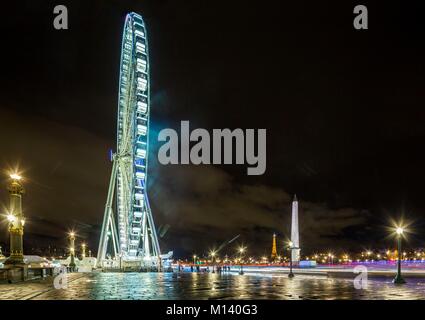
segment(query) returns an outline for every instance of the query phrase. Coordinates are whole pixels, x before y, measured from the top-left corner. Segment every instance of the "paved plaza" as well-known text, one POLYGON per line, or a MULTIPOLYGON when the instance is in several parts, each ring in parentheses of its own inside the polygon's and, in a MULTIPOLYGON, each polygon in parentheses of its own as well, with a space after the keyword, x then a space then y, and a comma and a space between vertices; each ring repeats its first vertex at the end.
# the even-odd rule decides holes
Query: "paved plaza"
POLYGON ((416 279, 408 279, 408 284, 401 286, 395 286, 390 279, 377 279, 369 280, 367 288, 359 290, 354 288, 353 281, 346 279, 335 279, 305 275, 298 275, 293 279, 289 279, 284 275, 248 275, 200 273, 99 273, 76 273, 68 275, 68 287, 63 289, 55 289, 52 279, 47 279, 22 283, 0 285, 0 299, 16 299, 25 300, 29 299, 42 300, 84 300, 88 299, 105 300, 119 300, 186 299, 332 299, 425 299, 425 280, 420 278, 416 279))

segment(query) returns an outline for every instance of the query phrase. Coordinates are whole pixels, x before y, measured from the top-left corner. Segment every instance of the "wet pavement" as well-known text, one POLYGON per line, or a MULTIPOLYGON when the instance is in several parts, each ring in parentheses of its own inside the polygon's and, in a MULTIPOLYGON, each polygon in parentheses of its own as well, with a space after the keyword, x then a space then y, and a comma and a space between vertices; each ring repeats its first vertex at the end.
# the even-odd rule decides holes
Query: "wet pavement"
POLYGON ((352 280, 340 279, 334 279, 323 277, 299 275, 292 279, 288 279, 286 275, 275 276, 259 275, 218 274, 206 273, 92 273, 88 274, 71 274, 66 289, 54 289, 50 281, 15 284, 6 284, 0 285, 0 299, 21 299, 60 300, 109 299, 141 299, 145 300, 156 299, 425 299, 425 279, 409 279, 407 284, 400 286, 393 285, 390 279, 368 280, 368 288, 359 290, 355 288, 352 280))

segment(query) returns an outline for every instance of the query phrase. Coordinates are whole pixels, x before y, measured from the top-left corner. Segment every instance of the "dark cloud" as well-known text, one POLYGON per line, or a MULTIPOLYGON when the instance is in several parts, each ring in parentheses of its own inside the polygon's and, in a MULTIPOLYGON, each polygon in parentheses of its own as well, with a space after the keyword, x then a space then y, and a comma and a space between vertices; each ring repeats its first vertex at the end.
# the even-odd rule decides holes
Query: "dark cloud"
MULTIPOLYGON (((2 202, 7 206, 7 170, 13 170, 19 165, 19 170, 25 178, 24 212, 28 219, 26 234, 43 235, 60 241, 66 236, 65 232, 72 228, 77 228, 82 232, 81 236, 88 237, 90 233, 94 236, 98 230, 87 227, 100 224, 109 177, 110 165, 108 158, 108 141, 80 128, 62 124, 32 115, 23 117, 14 112, 7 109, 0 109, 2 131, 9 133, 0 137, 1 148, 8 151, 0 156, 0 160, 3 171, 0 192, 2 202)), ((7 234, 3 228, 3 235, 7 234)))
MULTIPOLYGON (((198 252, 206 252, 210 248, 217 245, 223 241, 228 240, 234 235, 241 234, 240 241, 251 244, 252 251, 257 253, 268 252, 271 241, 271 235, 275 232, 279 234, 280 240, 287 240, 289 236, 292 198, 285 190, 264 185, 252 185, 236 183, 230 174, 219 168, 211 166, 178 166, 172 165, 159 168, 162 179, 152 186, 155 195, 152 199, 158 213, 172 226, 169 231, 169 237, 174 238, 172 242, 179 247, 184 246, 185 239, 194 235, 201 237, 193 242, 192 249, 198 252)), ((367 214, 351 208, 331 209, 324 204, 311 203, 300 199, 300 221, 302 245, 307 249, 328 247, 333 238, 343 236, 345 228, 360 226, 366 222, 367 214)), ((341 245, 350 245, 349 241, 344 241, 341 245)))

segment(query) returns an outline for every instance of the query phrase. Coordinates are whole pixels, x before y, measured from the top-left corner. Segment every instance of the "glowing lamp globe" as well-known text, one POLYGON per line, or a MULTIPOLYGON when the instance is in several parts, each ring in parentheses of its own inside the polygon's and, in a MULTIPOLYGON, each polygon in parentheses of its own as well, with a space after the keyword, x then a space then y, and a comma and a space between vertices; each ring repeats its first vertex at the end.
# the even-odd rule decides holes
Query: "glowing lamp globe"
POLYGON ((10 174, 10 178, 14 180, 17 180, 18 181, 22 179, 23 178, 19 175, 15 173, 11 173, 13 174, 10 174))

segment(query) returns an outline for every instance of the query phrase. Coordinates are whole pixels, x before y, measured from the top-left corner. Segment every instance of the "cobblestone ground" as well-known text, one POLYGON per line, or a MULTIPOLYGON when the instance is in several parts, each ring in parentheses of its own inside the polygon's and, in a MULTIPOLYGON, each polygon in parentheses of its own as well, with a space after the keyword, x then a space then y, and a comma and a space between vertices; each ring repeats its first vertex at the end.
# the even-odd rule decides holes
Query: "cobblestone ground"
MULTIPOLYGON (((55 290, 53 286, 53 278, 50 277, 42 279, 36 280, 31 281, 21 282, 10 284, 0 284, 0 300, 24 300, 31 299, 43 293, 53 290, 55 290)), ((72 282, 84 276, 84 274, 73 273, 68 275, 68 281, 70 285, 72 282)))
POLYGON ((401 286, 394 286, 390 280, 369 280, 367 289, 359 290, 355 289, 352 280, 332 279, 310 276, 297 276, 293 279, 289 279, 285 276, 267 276, 224 274, 168 273, 164 274, 150 273, 93 273, 89 274, 69 274, 68 289, 53 289, 52 280, 47 280, 14 284, 8 284, 0 285, 0 299, 74 300, 91 299, 111 300, 116 299, 218 299, 425 299, 425 279, 408 279, 408 284, 401 286))

